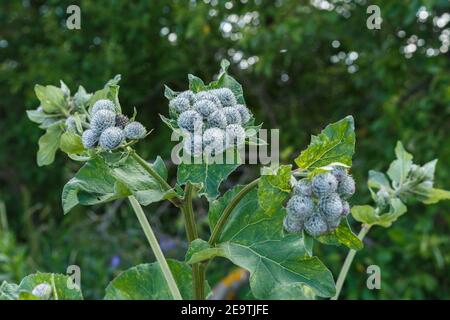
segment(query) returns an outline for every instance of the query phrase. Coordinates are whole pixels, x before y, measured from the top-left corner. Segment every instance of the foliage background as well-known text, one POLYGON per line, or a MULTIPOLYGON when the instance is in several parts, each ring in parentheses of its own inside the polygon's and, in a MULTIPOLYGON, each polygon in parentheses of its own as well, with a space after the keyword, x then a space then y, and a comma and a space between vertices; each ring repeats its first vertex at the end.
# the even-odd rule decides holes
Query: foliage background
MULTIPOLYGON (((130 266, 153 259, 137 222, 126 204, 119 201, 106 206, 79 208, 64 218, 60 202, 61 189, 79 166, 59 154, 53 166, 38 168, 35 162, 37 141, 42 132, 26 118, 25 110, 38 107, 33 88, 36 83, 57 85, 62 78, 74 92, 80 83, 90 91, 98 90, 114 74, 122 74, 120 99, 126 113, 131 114, 134 106, 139 110, 139 119, 156 132, 138 146, 140 153, 152 160, 158 154, 170 160, 170 131, 160 123, 158 113, 166 113, 167 103, 163 95, 163 83, 181 91, 187 87, 187 73, 192 73, 210 81, 217 73, 222 57, 232 60, 231 72, 243 85, 247 103, 266 128, 280 128, 282 161, 290 163, 308 143, 310 134, 348 114, 354 114, 357 126, 357 144, 353 172, 356 178, 359 192, 352 200, 355 205, 370 201, 366 181, 368 169, 385 170, 392 159, 396 140, 402 140, 419 164, 439 157, 436 184, 447 188, 450 175, 450 62, 448 49, 450 38, 450 4, 447 0, 371 1, 380 6, 383 20, 380 30, 368 30, 366 24, 368 3, 363 0, 304 1, 290 0, 264 1, 258 0, 224 1, 220 0, 108 1, 13 1, 0 2, 0 280, 18 281, 26 274, 33 271, 64 272, 69 264, 81 266, 83 291, 88 298, 101 298, 104 288, 114 275, 130 266), (79 4, 82 13, 81 30, 68 30, 65 25, 66 9, 69 4, 79 4)), ((416 204, 389 230, 376 228, 369 234, 364 251, 358 254, 342 294, 342 298, 387 299, 450 299, 449 267, 450 263, 450 218, 448 202, 433 206, 416 204), (382 271, 382 290, 372 292, 366 288, 366 266, 378 264, 382 271)), ((169 257, 181 257, 186 247, 180 215, 171 205, 159 204, 145 208, 169 257)), ((347 252, 344 248, 317 246, 318 254, 336 275, 347 252)), ((231 270, 225 260, 218 260, 209 271, 213 285, 231 270)), ((248 181, 259 172, 255 166, 241 167, 228 184, 248 181)), ((198 203, 197 214, 202 221, 206 216, 205 203, 198 203)), ((167 161, 174 177, 174 166, 167 161)))

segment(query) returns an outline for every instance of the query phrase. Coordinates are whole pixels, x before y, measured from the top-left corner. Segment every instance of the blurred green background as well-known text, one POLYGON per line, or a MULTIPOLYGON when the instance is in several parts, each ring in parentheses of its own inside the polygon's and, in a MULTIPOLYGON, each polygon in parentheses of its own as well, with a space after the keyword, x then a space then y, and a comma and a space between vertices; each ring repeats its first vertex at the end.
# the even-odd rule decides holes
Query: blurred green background
MULTIPOLYGON (((79 167, 59 153, 54 165, 38 168, 35 161, 38 137, 43 133, 27 119, 25 110, 38 107, 33 88, 36 83, 58 85, 62 78, 73 91, 81 84, 91 92, 101 88, 106 81, 116 74, 122 75, 120 100, 125 112, 132 115, 133 106, 139 110, 139 120, 156 131, 137 147, 143 156, 153 160, 158 154, 170 160, 170 132, 159 120, 159 113, 166 113, 167 103, 163 95, 163 85, 167 84, 176 90, 186 90, 188 72, 210 81, 218 73, 220 60, 226 58, 232 62, 230 73, 242 83, 247 104, 266 128, 280 128, 282 162, 290 163, 309 142, 309 135, 317 132, 327 124, 350 114, 354 115, 357 127, 357 144, 353 170, 359 190, 352 204, 363 204, 371 201, 366 182, 368 169, 386 170, 393 157, 395 142, 401 139, 419 164, 439 157, 435 185, 449 189, 450 167, 450 5, 450 1, 369 1, 381 7, 381 30, 369 30, 366 26, 368 3, 364 0, 261 1, 257 0, 224 1, 220 0, 138 1, 49 1, 13 0, 0 2, 0 279, 16 282, 28 273, 39 271, 64 273, 69 264, 81 266, 82 287, 86 298, 101 298, 108 282, 121 271, 133 265, 153 260, 142 232, 128 205, 120 201, 103 206, 78 208, 67 216, 63 216, 60 200, 61 189, 79 167), (72 3, 81 7, 81 30, 66 29, 66 9, 72 3)), ((444 202, 434 206, 410 205, 408 213, 389 229, 374 228, 367 238, 365 249, 357 254, 341 297, 351 299, 450 299, 450 225, 449 204, 444 202), (378 264, 382 272, 382 289, 371 291, 366 288, 366 266, 378 264)), ((168 257, 181 258, 186 248, 181 217, 172 205, 158 204, 145 208, 168 257)), ((317 246, 317 253, 337 276, 346 252, 344 248, 317 246)), ((246 166, 239 169, 223 187, 248 181, 259 172, 257 166, 246 166)), ((212 286, 229 272, 231 265, 218 259, 208 272, 212 286)), ((196 212, 206 231, 207 204, 199 201, 196 212)), ((167 164, 175 178, 175 168, 168 160, 167 164)))

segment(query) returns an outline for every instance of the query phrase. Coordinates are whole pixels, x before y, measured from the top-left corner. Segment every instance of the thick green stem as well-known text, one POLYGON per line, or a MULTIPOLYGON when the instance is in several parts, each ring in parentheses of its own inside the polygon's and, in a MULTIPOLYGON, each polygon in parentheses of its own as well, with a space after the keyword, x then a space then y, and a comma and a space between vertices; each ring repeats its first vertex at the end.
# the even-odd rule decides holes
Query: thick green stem
POLYGON ((160 184, 166 191, 171 189, 171 186, 159 175, 147 161, 139 156, 136 152, 132 151, 131 155, 148 173, 160 183, 160 184))
POLYGON ((190 242, 191 242, 198 238, 198 233, 196 228, 194 212, 193 211, 192 199, 193 193, 193 185, 189 183, 187 183, 185 189, 185 197, 184 202, 181 208, 185 218, 186 222, 186 230, 189 243, 190 242))
MULTIPOLYGON (((337 300, 339 296, 343 286, 343 284, 347 276, 348 272, 356 253, 356 250, 351 249, 347 255, 343 265, 339 274, 338 279, 336 283, 336 292, 335 296, 332 297, 331 300, 337 300)), ((367 225, 363 225, 361 230, 358 235, 358 238, 362 241, 369 231, 371 227, 367 225)))
MULTIPOLYGON (((164 178, 162 178, 146 160, 142 158, 132 149, 130 149, 130 155, 157 181, 164 190, 164 191, 168 191, 172 189, 172 187, 166 182, 164 178)), ((178 206, 182 205, 179 198, 172 198, 174 199, 169 199, 174 205, 178 206)))
MULTIPOLYGON (((180 207, 184 217, 185 221, 186 232, 189 244, 193 241, 198 238, 198 234, 196 226, 195 219, 192 202, 192 198, 194 189, 192 184, 187 183, 185 189, 185 198, 181 207, 180 207)), ((205 278, 205 268, 199 263, 197 263, 192 265, 192 271, 194 294, 194 298, 198 300, 203 300, 205 296, 204 288, 205 278)))
POLYGON ((144 213, 142 208, 137 200, 134 196, 129 196, 128 198, 131 205, 137 217, 146 236, 152 250, 158 262, 165 279, 168 285, 170 291, 172 295, 175 300, 182 300, 181 295, 174 278, 160 247, 158 242, 152 229, 144 213))
POLYGON ((214 245, 218 239, 223 228, 230 215, 239 202, 241 201, 243 197, 255 187, 256 187, 259 181, 259 178, 251 182, 242 189, 230 202, 224 210, 217 223, 214 228, 209 241, 208 241, 210 245, 214 245))

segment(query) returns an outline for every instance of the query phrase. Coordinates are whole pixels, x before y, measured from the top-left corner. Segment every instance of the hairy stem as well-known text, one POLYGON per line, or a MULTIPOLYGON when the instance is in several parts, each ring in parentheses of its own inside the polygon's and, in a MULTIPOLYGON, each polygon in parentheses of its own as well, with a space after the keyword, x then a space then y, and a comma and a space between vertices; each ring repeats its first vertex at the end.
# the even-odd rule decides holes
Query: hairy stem
POLYGON ((163 254, 158 242, 152 229, 146 217, 142 208, 137 200, 134 196, 129 196, 128 199, 137 217, 146 236, 152 250, 158 262, 165 279, 167 283, 174 300, 183 300, 172 273, 163 254))
MULTIPOLYGON (((343 286, 343 284, 347 276, 348 272, 356 253, 356 250, 351 249, 347 255, 343 265, 339 274, 338 279, 336 283, 336 292, 335 296, 332 297, 331 300, 337 300, 339 296, 343 286)), ((358 238, 362 241, 369 231, 371 227, 367 225, 363 225, 358 235, 358 238)))
POLYGON ((131 153, 131 155, 148 173, 156 180, 160 183, 160 184, 166 191, 171 189, 171 186, 160 176, 146 160, 142 158, 133 150, 131 153))
MULTIPOLYGON (((194 213, 193 209, 192 200, 194 188, 191 183, 187 183, 185 189, 185 198, 181 207, 180 207, 184 217, 185 221, 186 232, 189 244, 193 241, 198 238, 198 234, 196 226, 194 213)), ((204 288, 205 278, 205 268, 199 263, 197 263, 192 265, 192 271, 194 294, 194 298, 198 300, 203 300, 205 296, 204 288)))
POLYGON ((195 223, 195 218, 193 210, 192 202, 192 198, 194 189, 192 184, 188 182, 186 185, 185 190, 185 198, 184 203, 181 209, 184 215, 186 222, 186 230, 189 243, 198 238, 198 234, 195 223))
MULTIPOLYGON (((165 180, 165 179, 161 177, 147 161, 139 156, 133 149, 129 149, 130 153, 131 156, 157 181, 164 190, 167 191, 171 190, 172 188, 165 180)), ((168 200, 174 204, 174 205, 178 206, 182 205, 179 198, 173 198, 168 200)))
POLYGON ((255 187, 256 187, 259 181, 259 177, 245 186, 230 202, 226 207, 223 212, 214 228, 210 238, 208 241, 210 245, 214 245, 218 239, 223 228, 230 215, 239 202, 241 201, 243 197, 255 187))

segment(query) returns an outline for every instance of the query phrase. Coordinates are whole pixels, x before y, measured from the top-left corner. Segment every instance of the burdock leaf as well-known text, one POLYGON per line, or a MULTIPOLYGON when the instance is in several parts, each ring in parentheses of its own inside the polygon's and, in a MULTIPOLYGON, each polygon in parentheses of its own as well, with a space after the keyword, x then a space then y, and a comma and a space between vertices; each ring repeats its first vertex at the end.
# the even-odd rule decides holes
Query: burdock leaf
POLYGON ((42 135, 38 142, 39 148, 37 155, 37 162, 38 166, 43 166, 51 164, 54 161, 56 152, 60 145, 60 140, 62 133, 62 128, 58 123, 49 127, 44 135, 42 135))
MULTIPOLYGON (((156 262, 149 264, 142 264, 131 268, 123 272, 110 282, 106 289, 105 300, 169 300, 173 299, 166 281, 158 263, 156 262)), ((191 268, 185 263, 173 260, 167 260, 168 264, 177 285, 184 300, 185 299, 193 299, 192 276, 191 268)), ((209 292, 210 289, 207 283, 205 283, 205 292, 209 292)))
POLYGON ((294 160, 300 169, 307 169, 311 170, 326 166, 334 162, 340 162, 351 167, 352 161, 352 156, 354 153, 355 144, 354 121, 352 116, 348 116, 343 119, 327 126, 319 135, 311 137, 311 142, 307 149, 301 152, 299 156, 294 160))
MULTIPOLYGON (((250 286, 254 296, 261 299, 303 299, 315 295, 327 297, 333 295, 335 290, 334 280, 331 273, 317 257, 311 257, 310 245, 306 246, 304 237, 300 235, 285 235, 283 231, 283 218, 287 215, 283 205, 289 194, 288 186, 291 176, 288 172, 289 166, 283 166, 276 171, 274 176, 262 176, 257 188, 250 191, 239 202, 231 213, 219 235, 217 245, 196 252, 196 256, 209 259, 214 256, 224 257, 250 272, 250 286), (267 203, 266 198, 271 199, 272 203, 267 203)), ((211 228, 215 225, 223 209, 238 192, 243 189, 241 185, 227 192, 222 198, 211 203, 209 215, 211 228)))
POLYGON ((188 164, 182 163, 178 166, 177 181, 178 185, 183 185, 189 182, 193 184, 201 184, 202 186, 199 194, 206 196, 208 200, 214 200, 219 194, 218 189, 223 180, 225 180, 240 164, 210 164, 204 162, 200 164, 188 164))
MULTIPOLYGON (((151 203, 163 200, 166 195, 157 181, 144 170, 144 168, 131 157, 127 157, 124 161, 109 163, 102 156, 97 156, 87 162, 69 182, 64 187, 62 194, 62 202, 64 213, 67 213, 78 204, 85 205, 92 205, 107 202, 134 195, 142 205, 148 205, 151 203)), ((167 177, 167 172, 162 160, 158 157, 156 161, 152 164, 157 172, 163 177, 167 177)))
POLYGON ((83 296, 80 288, 69 276, 61 274, 47 273, 36 273, 27 276, 23 278, 19 286, 19 300, 34 300, 40 298, 35 296, 31 293, 35 287, 41 284, 47 284, 52 288, 50 296, 52 300, 82 300, 83 296))

